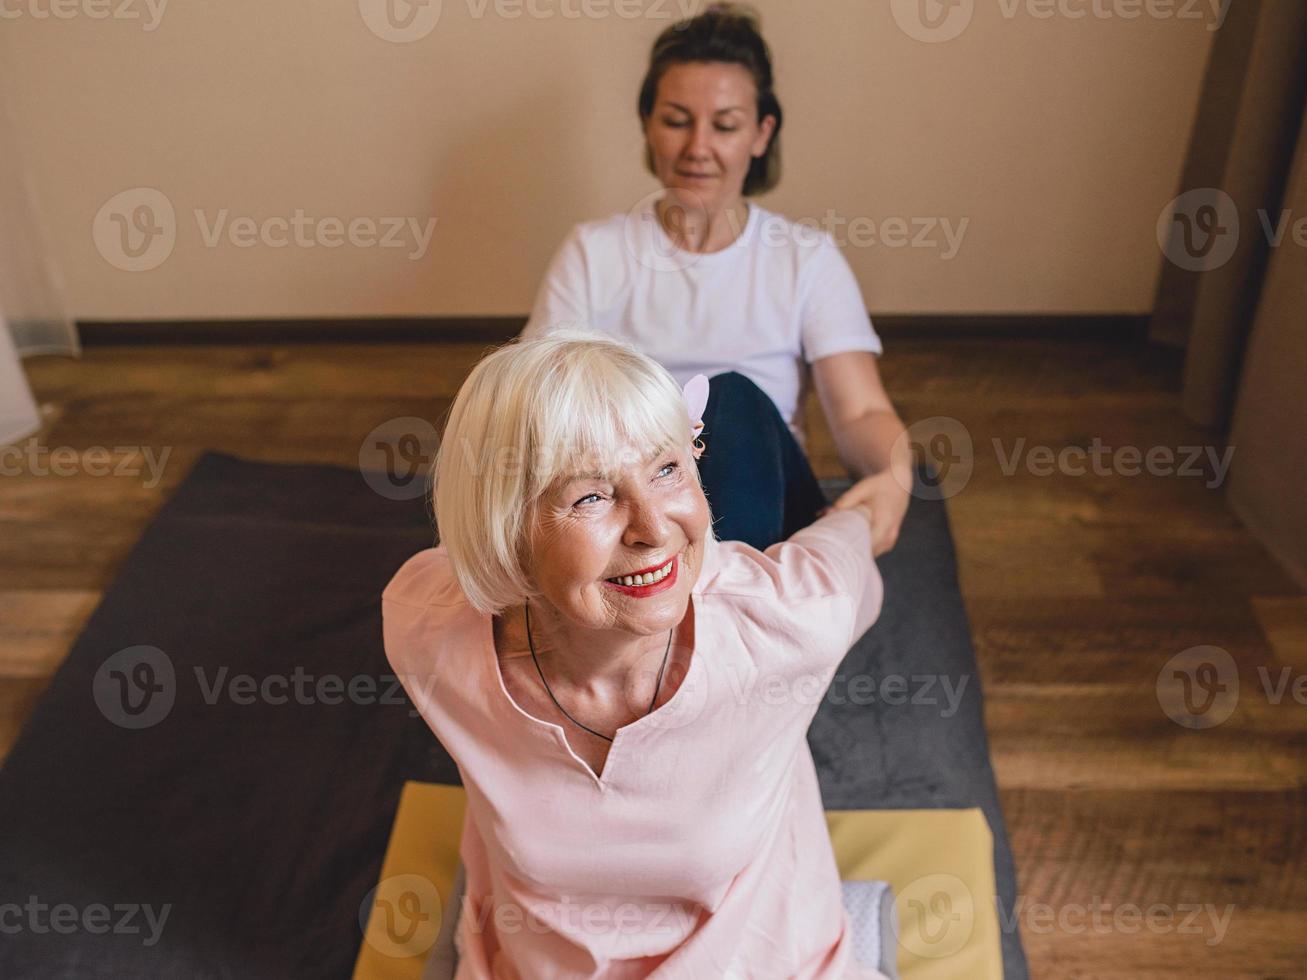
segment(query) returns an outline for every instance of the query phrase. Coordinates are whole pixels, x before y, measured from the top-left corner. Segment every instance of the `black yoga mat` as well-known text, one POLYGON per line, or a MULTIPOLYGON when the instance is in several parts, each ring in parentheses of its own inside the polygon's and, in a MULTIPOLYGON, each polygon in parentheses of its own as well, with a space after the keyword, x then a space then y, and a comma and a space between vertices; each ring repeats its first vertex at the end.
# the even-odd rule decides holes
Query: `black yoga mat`
MULTIPOLYGON (((0 772, 0 978, 347 978, 361 942, 360 908, 378 875, 401 787, 407 779, 455 784, 458 771, 391 679, 381 643, 379 592, 406 557, 433 542, 424 501, 399 502, 375 492, 358 472, 336 467, 255 463, 213 453, 204 455, 144 533, 50 685, 0 772)), ((935 675, 967 680, 957 709, 866 701, 832 689, 809 733, 828 807, 984 806, 995 831, 997 870, 1006 905, 1012 904, 1012 867, 985 748, 979 689, 943 504, 915 499, 897 549, 883 564, 889 598, 880 622, 850 653, 842 673, 935 675)), ((1007 977, 1027 976, 1017 936, 1004 935, 1007 977)))

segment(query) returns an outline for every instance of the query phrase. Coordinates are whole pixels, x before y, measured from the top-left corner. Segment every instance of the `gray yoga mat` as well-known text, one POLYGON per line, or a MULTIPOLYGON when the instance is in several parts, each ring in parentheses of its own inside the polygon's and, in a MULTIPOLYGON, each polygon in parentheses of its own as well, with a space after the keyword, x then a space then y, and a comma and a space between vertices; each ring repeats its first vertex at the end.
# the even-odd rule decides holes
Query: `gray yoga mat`
MULTIPOLYGON (((379 595, 404 559, 433 542, 429 514, 423 500, 396 501, 374 491, 359 472, 331 466, 266 464, 208 452, 148 526, 49 686, 0 772, 0 906, 18 906, 0 945, 0 978, 348 978, 361 940, 360 912, 377 878, 403 781, 458 782, 457 768, 394 685, 382 647, 379 595)), ((881 619, 839 670, 877 676, 934 674, 963 688, 955 710, 922 704, 823 703, 809 734, 827 808, 982 806, 994 830, 999 888, 1009 910, 1014 895, 1012 865, 987 755, 979 688, 943 504, 914 499, 897 549, 882 562, 888 597, 881 619)), ((1008 978, 1027 976, 1018 936, 1003 936, 1008 978)))

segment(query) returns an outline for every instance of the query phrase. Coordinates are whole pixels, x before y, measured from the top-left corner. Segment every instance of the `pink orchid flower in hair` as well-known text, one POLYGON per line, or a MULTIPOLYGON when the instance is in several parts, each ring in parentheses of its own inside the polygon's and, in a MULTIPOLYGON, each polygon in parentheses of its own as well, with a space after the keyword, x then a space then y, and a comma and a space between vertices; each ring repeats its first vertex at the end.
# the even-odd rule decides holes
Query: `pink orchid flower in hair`
POLYGON ((698 436, 704 427, 702 416, 709 397, 709 381, 702 373, 691 378, 683 388, 682 392, 691 426, 695 457, 697 460, 705 448, 698 436))

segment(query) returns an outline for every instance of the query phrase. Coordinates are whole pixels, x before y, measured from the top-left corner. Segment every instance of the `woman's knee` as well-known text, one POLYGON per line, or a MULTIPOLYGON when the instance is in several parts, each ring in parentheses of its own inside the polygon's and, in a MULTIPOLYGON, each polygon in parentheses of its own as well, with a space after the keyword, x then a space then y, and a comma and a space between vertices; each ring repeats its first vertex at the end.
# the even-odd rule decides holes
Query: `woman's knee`
POLYGON ((776 412, 775 404, 771 399, 753 380, 738 372, 732 371, 716 375, 710 379, 709 386, 710 391, 708 410, 713 411, 727 410, 756 412, 760 410, 776 412))

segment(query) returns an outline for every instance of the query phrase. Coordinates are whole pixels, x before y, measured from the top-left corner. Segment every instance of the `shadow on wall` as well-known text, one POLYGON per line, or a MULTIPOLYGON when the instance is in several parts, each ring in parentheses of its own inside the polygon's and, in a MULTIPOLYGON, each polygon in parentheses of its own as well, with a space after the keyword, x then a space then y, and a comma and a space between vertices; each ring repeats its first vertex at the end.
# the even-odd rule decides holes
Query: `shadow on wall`
MULTIPOLYGON (((552 85, 513 105, 510 112, 480 114, 477 127, 447 134, 449 150, 436 162, 431 175, 430 214, 438 218, 428 259, 414 265, 414 278, 391 299, 395 309, 421 309, 433 293, 452 298, 460 309, 480 309, 486 296, 497 297, 497 315, 518 315, 529 307, 552 254, 575 223, 602 216, 592 213, 595 185, 604 183, 604 175, 594 172, 594 157, 582 140, 569 137, 570 121, 584 116, 588 106, 580 104, 583 93, 573 86, 552 85), (532 290, 524 297, 504 293, 505 280, 521 279, 523 265, 532 290), (466 265, 469 251, 485 259, 475 267, 466 265), (493 207, 486 207, 487 193, 498 198, 493 207), (505 276, 506 267, 520 266, 514 275, 505 276), (512 174, 512 179, 496 179, 495 174, 512 174), (522 158, 529 158, 531 166, 521 167, 522 158)), ((639 166, 639 155, 632 155, 632 167, 639 166)))

